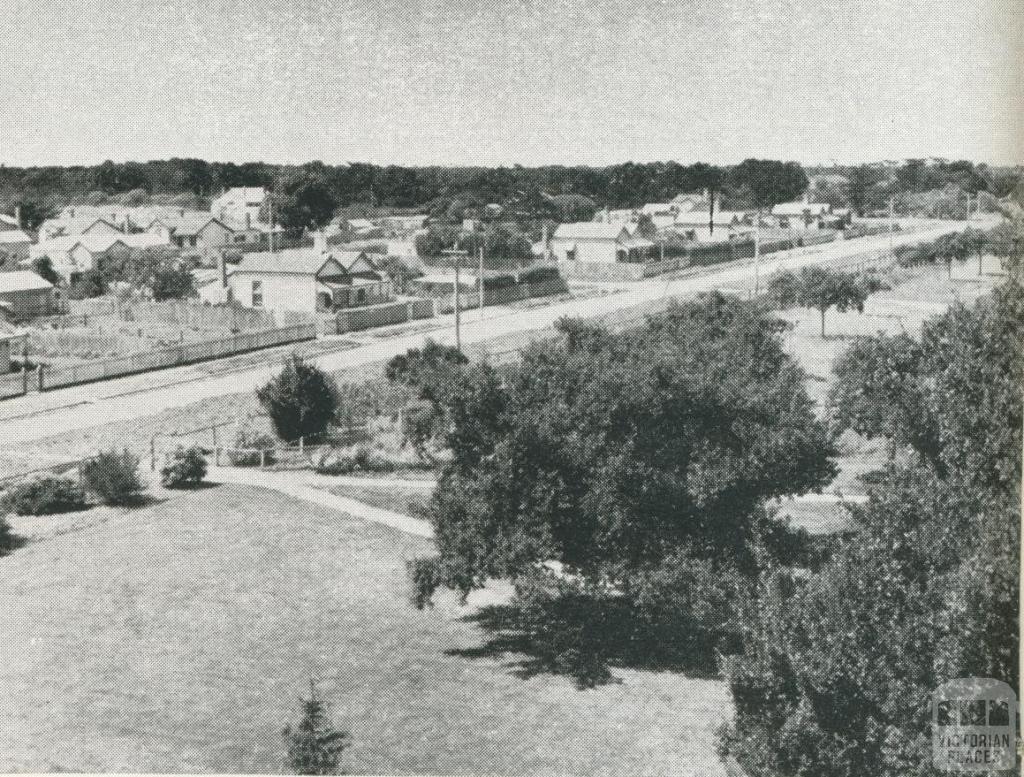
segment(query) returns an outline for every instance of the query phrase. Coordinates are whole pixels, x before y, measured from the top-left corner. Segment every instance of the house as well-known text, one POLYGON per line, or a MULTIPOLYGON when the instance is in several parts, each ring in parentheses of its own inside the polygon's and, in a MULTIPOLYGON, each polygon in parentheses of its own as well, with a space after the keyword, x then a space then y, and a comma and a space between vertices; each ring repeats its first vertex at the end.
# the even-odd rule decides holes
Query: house
POLYGON ((349 219, 344 223, 347 229, 358 234, 365 234, 375 229, 376 225, 370 220, 363 218, 357 218, 353 219, 349 219))
MULTIPOLYGON (((223 220, 205 212, 188 211, 183 214, 164 215, 151 222, 147 229, 147 233, 161 236, 172 245, 179 248, 214 249, 235 244, 235 230, 223 220)), ((238 242, 243 244, 248 241, 244 234, 238 242)), ((260 238, 256 237, 252 242, 258 243, 260 238)), ((258 235, 257 231, 253 229, 253 234, 258 235)))
POLYGON ((771 210, 771 215, 777 218, 779 227, 800 230, 824 228, 826 219, 828 219, 832 209, 828 203, 813 203, 809 201, 809 196, 805 194, 801 201, 775 205, 771 210))
POLYGON ((31 246, 29 252, 31 261, 43 256, 49 257, 54 270, 69 283, 73 283, 85 272, 95 269, 102 257, 127 258, 133 249, 153 248, 167 245, 166 239, 162 236, 148 233, 132 234, 104 234, 67 235, 50 239, 31 246))
POLYGON ((392 281, 378 271, 364 251, 327 250, 322 236, 316 235, 314 247, 247 254, 226 280, 233 299, 246 307, 270 309, 276 311, 295 311, 309 313, 331 313, 342 309, 383 303, 393 299, 392 281))
POLYGON ((0 316, 10 321, 22 321, 42 316, 48 316, 60 312, 63 307, 63 302, 59 291, 50 283, 32 271, 22 270, 10 272, 0 273, 0 316))
POLYGON ((122 233, 122 229, 114 222, 105 218, 86 216, 71 216, 45 220, 38 229, 39 239, 43 241, 60 236, 95 234, 117 235, 122 233))
POLYGON ((671 230, 689 239, 704 242, 722 242, 732 239, 751 229, 748 216, 744 211, 717 211, 712 215, 702 209, 695 211, 681 212, 677 214, 671 230))
POLYGON ((0 230, 0 270, 8 269, 19 265, 29 257, 29 249, 32 241, 27 234, 18 229, 10 230, 0 230))
POLYGON ((651 241, 631 235, 623 224, 591 222, 560 224, 555 231, 550 242, 550 249, 557 260, 599 263, 627 262, 632 263, 642 262, 654 256, 654 245, 651 241))
POLYGON ((212 216, 223 221, 232 221, 240 223, 245 223, 248 217, 249 222, 254 223, 260 221, 260 212, 267 195, 266 189, 260 187, 236 187, 227 190, 212 201, 210 212, 212 216))

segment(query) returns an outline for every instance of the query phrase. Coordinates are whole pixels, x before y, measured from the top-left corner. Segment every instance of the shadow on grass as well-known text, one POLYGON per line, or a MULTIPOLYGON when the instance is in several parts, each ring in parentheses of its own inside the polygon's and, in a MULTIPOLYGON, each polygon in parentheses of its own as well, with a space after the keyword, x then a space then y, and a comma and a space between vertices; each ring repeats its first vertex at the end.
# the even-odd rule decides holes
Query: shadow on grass
POLYGON ((8 525, 2 516, 0 516, 0 558, 6 556, 23 547, 28 543, 27 539, 13 533, 8 525))
MULTIPOLYGON (((670 643, 641 628, 625 612, 625 608, 612 604, 592 622, 564 622, 557 627, 561 633, 537 636, 524 627, 520 610, 515 604, 486 606, 461 620, 479 626, 486 635, 480 646, 447 650, 446 655, 471 659, 506 659, 505 667, 515 676, 525 680, 543 674, 565 675, 574 678, 580 688, 621 681, 614 678, 608 671, 615 668, 675 672, 697 679, 714 679, 720 676, 714 645, 698 639, 688 640, 687 644, 670 643)), ((593 609, 583 616, 595 614, 593 609)))
POLYGON ((184 484, 173 486, 164 486, 167 490, 172 491, 185 493, 202 491, 217 488, 223 485, 222 483, 206 481, 202 481, 197 483, 184 484))

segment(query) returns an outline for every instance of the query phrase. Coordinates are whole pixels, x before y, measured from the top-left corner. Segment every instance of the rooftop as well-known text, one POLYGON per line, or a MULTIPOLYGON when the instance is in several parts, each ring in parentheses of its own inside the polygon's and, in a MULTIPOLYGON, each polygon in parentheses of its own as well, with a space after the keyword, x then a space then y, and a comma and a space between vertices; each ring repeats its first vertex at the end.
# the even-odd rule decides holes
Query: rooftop
POLYGON ((0 244, 31 243, 31 239, 27 234, 20 230, 4 230, 0 232, 0 244))
POLYGON ((297 248, 273 252, 246 253, 235 272, 315 275, 329 260, 334 259, 347 273, 361 259, 365 260, 372 271, 373 265, 364 252, 335 250, 324 252, 311 248, 297 248))
POLYGON ((620 224, 611 224, 595 222, 579 222, 559 225, 555 231, 553 237, 561 239, 597 239, 616 240, 624 233, 624 227, 620 224))
POLYGON ((0 293, 52 289, 53 285, 34 272, 25 270, 6 272, 0 272, 0 293))

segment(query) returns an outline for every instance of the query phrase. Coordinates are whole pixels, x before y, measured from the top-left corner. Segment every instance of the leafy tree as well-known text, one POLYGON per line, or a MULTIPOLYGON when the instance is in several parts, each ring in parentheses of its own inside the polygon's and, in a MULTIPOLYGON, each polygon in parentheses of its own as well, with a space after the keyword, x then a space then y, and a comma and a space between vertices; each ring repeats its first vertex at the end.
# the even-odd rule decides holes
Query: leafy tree
POLYGON ((994 677, 1019 686, 1019 606, 1022 386, 1024 374, 1024 290, 1014 278, 970 308, 959 306, 925 324, 917 348, 906 338, 879 338, 840 369, 839 403, 856 402, 846 421, 909 443, 919 455, 891 465, 873 479, 867 504, 853 513, 859 532, 845 541, 819 573, 797 577, 778 572, 776 585, 765 579, 745 618, 743 654, 728 660, 726 673, 738 709, 735 722, 723 735, 722 748, 751 775, 814 775, 846 777, 863 774, 897 775, 931 773, 930 703, 937 685, 964 675, 994 677), (886 411, 887 396, 898 407, 886 411))
POLYGON ((20 208, 20 217, 22 227, 32 231, 36 230, 45 220, 56 215, 56 210, 51 203, 41 198, 26 196, 22 196, 15 203, 16 207, 20 208))
POLYGON ((310 229, 317 229, 330 221, 337 206, 337 201, 329 185, 322 178, 315 176, 300 176, 287 181, 282 188, 282 195, 275 206, 275 220, 288 230, 299 231, 310 229))
POLYGON ((385 366, 385 377, 392 382, 414 387, 418 390, 421 399, 438 400, 446 393, 442 387, 453 382, 460 367, 468 363, 468 359, 457 347, 440 344, 428 337, 422 349, 416 348, 409 349, 406 353, 393 356, 385 366))
POLYGON ((294 773, 302 775, 330 775, 339 774, 341 755, 350 745, 349 735, 334 728, 329 718, 329 707, 317 694, 315 686, 311 680, 309 699, 300 699, 302 710, 301 720, 296 727, 286 726, 283 732, 287 747, 288 765, 294 773))
POLYGON ((287 359, 281 372, 269 382, 257 390, 257 397, 261 405, 267 410, 276 433, 283 440, 292 442, 304 437, 314 438, 324 433, 336 416, 338 406, 335 382, 314 364, 308 363, 299 356, 294 354, 287 359))
POLYGON ((95 268, 81 273, 79 277, 71 283, 69 290, 69 296, 76 299, 84 299, 98 297, 106 293, 107 289, 107 284, 101 272, 95 268))
POLYGON ((747 159, 731 171, 731 178, 734 184, 746 190, 754 207, 760 210, 770 208, 777 204, 794 200, 805 191, 809 183, 806 175, 798 163, 769 160, 747 159))
POLYGON ((49 256, 44 255, 36 258, 32 263, 33 270, 41 277, 52 284, 56 285, 61 281, 61 277, 55 270, 49 256))
POLYGON ((863 313, 864 303, 871 292, 878 289, 869 279, 860 279, 855 274, 836 271, 816 266, 802 269, 800 276, 797 303, 803 307, 817 309, 821 315, 821 336, 825 337, 825 314, 829 309, 834 307, 841 312, 853 309, 863 313))
POLYGON ((861 165, 849 169, 847 191, 851 207, 858 216, 862 216, 867 212, 881 207, 884 201, 884 193, 879 188, 883 181, 883 172, 868 165, 861 165))
POLYGON ((767 296, 773 306, 782 309, 797 304, 800 292, 800 279, 791 271, 781 271, 772 277, 766 289, 767 296))
POLYGON ((187 268, 180 266, 164 266, 155 270, 153 275, 151 288, 154 300, 159 301, 171 299, 181 299, 195 295, 195 285, 194 276, 187 268))
POLYGON ((557 219, 560 223, 584 222, 592 220, 597 210, 597 204, 589 197, 577 194, 560 194, 552 197, 550 202, 556 207, 557 219))
POLYGON ((819 488, 834 476, 833 449, 825 427, 815 419, 797 364, 783 351, 779 334, 783 324, 768 317, 758 306, 715 294, 681 305, 635 329, 616 334, 590 324, 559 322, 564 342, 530 346, 504 376, 485 364, 467 368, 458 376, 446 408, 451 424, 447 438, 452 454, 428 509, 440 552, 438 577, 464 593, 491 577, 520 577, 547 560, 558 561, 587 585, 621 590, 631 611, 638 615, 638 591, 645 590, 649 602, 659 581, 680 579, 669 571, 692 560, 750 575, 757 539, 765 525, 760 506, 765 499, 819 488))

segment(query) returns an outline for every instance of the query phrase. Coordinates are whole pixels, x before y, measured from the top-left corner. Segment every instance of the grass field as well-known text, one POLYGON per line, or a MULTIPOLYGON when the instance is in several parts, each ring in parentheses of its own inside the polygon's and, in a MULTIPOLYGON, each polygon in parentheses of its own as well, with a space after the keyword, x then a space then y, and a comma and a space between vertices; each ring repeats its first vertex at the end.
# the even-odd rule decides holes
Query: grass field
POLYGON ((418 612, 406 602, 405 560, 428 551, 428 542, 263 490, 220 486, 168 496, 135 511, 97 509, 86 515, 13 521, 35 540, 0 561, 0 688, 0 771, 164 771, 277 772, 283 768, 282 726, 296 718, 297 700, 313 677, 332 706, 336 723, 354 737, 343 766, 351 773, 545 774, 723 774, 714 749, 714 730, 731 709, 723 682, 668 673, 616 669, 620 683, 581 693, 568 680, 542 675, 523 680, 513 672, 518 657, 484 651, 485 633, 453 599, 443 597, 434 611, 418 612), (39 531, 42 521, 52 521, 66 530, 39 531))

